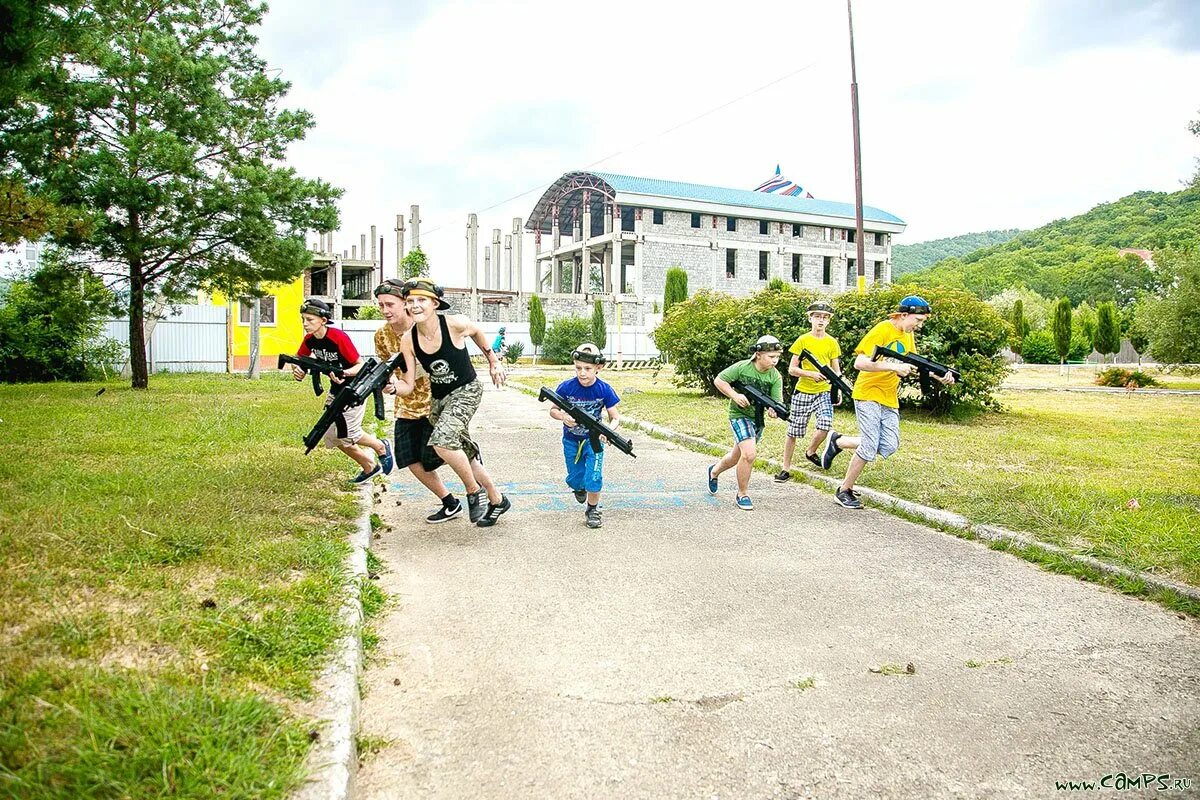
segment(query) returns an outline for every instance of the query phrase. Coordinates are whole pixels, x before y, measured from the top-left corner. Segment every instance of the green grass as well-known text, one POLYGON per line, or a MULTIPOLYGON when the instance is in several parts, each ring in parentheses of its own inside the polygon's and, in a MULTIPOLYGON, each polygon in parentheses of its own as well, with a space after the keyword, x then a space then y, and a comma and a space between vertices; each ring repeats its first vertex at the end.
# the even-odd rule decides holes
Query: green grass
POLYGON ((292 701, 308 697, 331 646, 342 631, 335 615, 347 587, 343 565, 358 498, 341 484, 354 467, 343 455, 320 451, 305 458, 299 439, 319 413, 320 401, 290 382, 271 377, 254 383, 234 376, 156 376, 148 392, 134 392, 121 383, 0 386, 4 434, 0 441, 0 489, 6 499, 0 512, 0 796, 45 797, 209 797, 217 786, 229 796, 281 797, 296 781, 308 743, 302 723, 283 709, 292 701))
MULTIPOLYGON (((1019 365, 1012 370, 1004 383, 1004 387, 1045 388, 1064 388, 1095 387, 1096 374, 1112 365, 1084 364, 1086 365, 1069 365, 1068 369, 1062 369, 1057 365, 1019 365)), ((1200 390, 1200 376, 1165 372, 1156 367, 1147 366, 1141 369, 1163 385, 1155 388, 1179 390, 1200 390)), ((1120 366, 1136 370, 1137 364, 1121 364, 1120 366)))
POLYGON ((808 676, 794 681, 790 684, 792 689, 793 688, 800 691, 804 691, 816 687, 816 680, 814 676, 808 676))
MULTIPOLYGON (((1181 396, 1002 392, 1005 412, 976 415, 962 421, 949 421, 909 412, 902 413, 902 447, 895 457, 867 466, 860 483, 900 497, 957 512, 974 522, 994 524, 1024 532, 1072 551, 1200 586, 1200 460, 1200 398, 1181 396), (1126 507, 1133 498, 1139 502, 1137 510, 1126 507)), ((604 376, 621 392, 623 413, 722 444, 730 443, 726 402, 673 386, 666 370, 655 380, 648 372, 606 372, 604 376)), ((770 421, 759 451, 763 457, 781 459, 785 424, 770 421)), ((542 371, 513 378, 533 387, 561 379, 562 371, 542 371)), ((849 405, 835 412, 835 430, 857 431, 849 405)), ((841 477, 850 459, 844 454, 827 474, 841 477)), ((816 472, 798 454, 792 472, 816 472)), ((1039 563, 1055 560, 1040 554, 1039 563)))

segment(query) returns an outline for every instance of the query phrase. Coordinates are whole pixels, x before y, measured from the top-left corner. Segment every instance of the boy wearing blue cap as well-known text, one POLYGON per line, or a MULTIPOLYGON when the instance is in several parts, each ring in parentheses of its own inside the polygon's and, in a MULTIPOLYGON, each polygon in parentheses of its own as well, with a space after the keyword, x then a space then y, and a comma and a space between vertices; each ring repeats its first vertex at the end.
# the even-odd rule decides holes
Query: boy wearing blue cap
MULTIPOLYGON (((900 379, 915 370, 910 364, 892 360, 871 360, 876 346, 886 347, 900 353, 916 353, 913 332, 921 328, 932 311, 928 302, 915 294, 904 298, 888 319, 877 324, 863 338, 856 348, 855 368, 860 372, 854 384, 853 396, 859 436, 852 437, 830 432, 821 459, 821 466, 827 470, 841 451, 854 449, 854 455, 844 479, 835 496, 838 503, 846 508, 860 509, 864 506, 852 489, 865 466, 877 456, 886 458, 898 450, 900 440, 898 390, 900 379)), ((945 385, 954 383, 953 375, 948 372, 942 378, 932 377, 945 385)))

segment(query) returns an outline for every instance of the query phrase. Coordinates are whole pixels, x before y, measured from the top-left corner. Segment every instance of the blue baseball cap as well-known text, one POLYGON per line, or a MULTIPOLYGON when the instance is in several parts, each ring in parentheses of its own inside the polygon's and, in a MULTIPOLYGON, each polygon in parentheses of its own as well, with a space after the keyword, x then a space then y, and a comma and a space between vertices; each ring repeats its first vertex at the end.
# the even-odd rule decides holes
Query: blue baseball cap
POLYGON ((931 314, 932 310, 930 304, 922 297, 915 295, 910 295, 903 298, 898 305, 895 313, 904 314, 931 314))

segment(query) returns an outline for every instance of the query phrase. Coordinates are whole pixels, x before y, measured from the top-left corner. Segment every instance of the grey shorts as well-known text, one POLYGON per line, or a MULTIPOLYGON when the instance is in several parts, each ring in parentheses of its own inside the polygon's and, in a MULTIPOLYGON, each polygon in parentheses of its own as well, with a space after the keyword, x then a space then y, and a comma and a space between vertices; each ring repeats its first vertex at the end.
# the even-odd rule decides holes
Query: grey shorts
POLYGON ((433 427, 428 440, 429 447, 441 447, 448 450, 466 450, 469 457, 476 448, 469 435, 469 423, 480 406, 483 392, 482 386, 477 380, 453 390, 450 394, 442 398, 433 398, 429 418, 433 427))
MULTIPOLYGON (((345 421, 347 436, 338 438, 336 425, 330 425, 326 430, 323 437, 323 442, 326 447, 331 448, 354 445, 363 435, 362 423, 364 418, 366 403, 344 410, 343 417, 345 421)), ((325 405, 328 406, 332 401, 332 396, 325 405)))
POLYGON ((898 450, 900 442, 899 411, 874 401, 855 400, 854 404, 859 431, 860 443, 855 452, 862 460, 869 462, 874 460, 877 455, 885 459, 898 450))

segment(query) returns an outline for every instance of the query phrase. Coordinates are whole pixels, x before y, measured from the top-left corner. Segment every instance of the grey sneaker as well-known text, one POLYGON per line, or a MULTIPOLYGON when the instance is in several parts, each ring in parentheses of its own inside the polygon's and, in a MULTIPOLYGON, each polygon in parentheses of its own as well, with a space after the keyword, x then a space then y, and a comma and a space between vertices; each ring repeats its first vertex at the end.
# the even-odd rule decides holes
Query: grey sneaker
POLYGON ((471 523, 477 523, 483 516, 488 503, 486 490, 481 488, 476 492, 467 494, 469 518, 471 523))
POLYGON ((506 495, 502 495, 502 499, 500 504, 496 505, 488 503, 486 511, 476 523, 478 527, 489 527, 494 526, 500 516, 511 508, 511 503, 506 495))
POLYGON ((791 473, 787 470, 781 470, 774 478, 774 482, 783 483, 788 482, 791 478, 791 473))
POLYGON ((585 512, 585 521, 588 528, 596 529, 602 527, 601 513, 598 507, 587 508, 585 512))
POLYGON ((861 501, 857 498, 852 490, 843 490, 839 489, 835 495, 835 499, 841 506, 852 509, 861 509, 864 507, 861 501))

